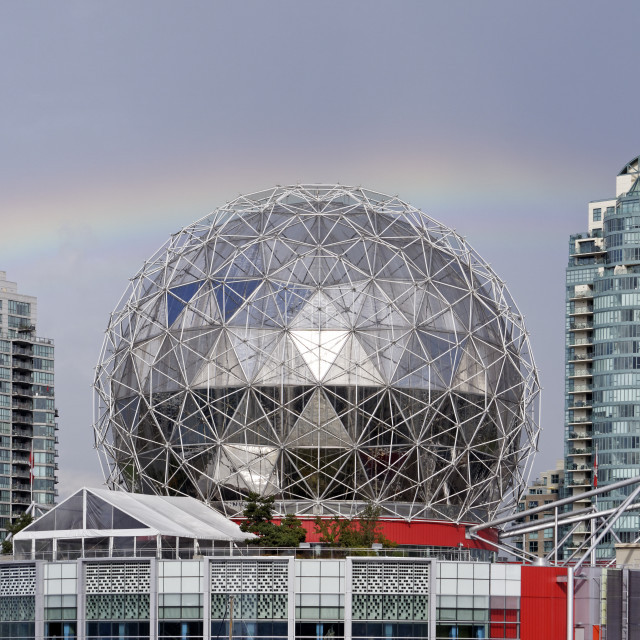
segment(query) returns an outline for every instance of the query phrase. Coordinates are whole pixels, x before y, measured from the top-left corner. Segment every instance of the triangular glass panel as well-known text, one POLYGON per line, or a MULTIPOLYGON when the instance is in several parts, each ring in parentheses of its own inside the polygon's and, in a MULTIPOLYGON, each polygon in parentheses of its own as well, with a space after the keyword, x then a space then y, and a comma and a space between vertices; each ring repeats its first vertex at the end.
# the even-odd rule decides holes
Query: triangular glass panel
POLYGON ((363 331, 358 334, 361 343, 375 364, 377 369, 383 376, 386 382, 391 383, 411 333, 407 332, 402 336, 398 330, 388 329, 381 329, 376 331, 363 331))
POLYGON ((246 379, 235 352, 232 343, 227 334, 223 332, 218 340, 213 346, 201 369, 191 382, 191 387, 214 387, 237 386, 246 384, 246 379))
POLYGON ((119 418, 122 425, 126 428, 128 432, 133 433, 135 430, 134 425, 135 425, 138 412, 139 401, 139 397, 135 397, 135 398, 121 399, 115 401, 116 409, 116 414, 119 418))
POLYGON ((251 391, 247 391, 228 424, 226 433, 224 434, 223 441, 238 444, 266 446, 277 446, 278 442, 273 430, 271 423, 265 414, 260 404, 251 391))
POLYGON ((148 393, 148 380, 150 372, 161 345, 163 336, 158 336, 154 338, 138 344, 132 351, 132 358, 136 368, 138 377, 140 390, 148 393))
POLYGON ((347 341, 323 379, 324 385, 384 385, 384 380, 371 359, 354 334, 347 341))
POLYGON ((307 330, 291 331, 290 335, 308 367, 317 381, 321 381, 337 357, 347 339, 349 332, 330 330, 325 331, 307 330))
POLYGON ((259 285, 262 281, 257 278, 252 280, 228 280, 224 282, 214 282, 214 290, 218 306, 225 320, 230 319, 236 312, 247 300, 259 285))
POLYGON ((110 504, 101 498, 87 491, 86 496, 86 517, 87 529, 97 529, 101 530, 118 529, 148 529, 149 527, 128 514, 110 504))
POLYGON ((170 289, 167 293, 167 316, 168 326, 171 326, 191 299, 197 292, 202 285, 204 281, 199 281, 178 286, 170 289))
POLYGON ((77 492, 29 525, 25 530, 29 532, 46 531, 71 530, 83 529, 83 488, 77 492))
POLYGON ((246 375, 248 381, 252 381, 266 360, 270 358, 271 354, 282 335, 281 331, 273 330, 238 328, 228 329, 228 336, 232 343, 240 363, 246 375))
POLYGON ((348 448, 352 446, 353 442, 343 424, 332 405, 321 390, 316 390, 288 435, 286 441, 286 445, 293 448, 302 447, 339 447, 348 448))
POLYGON ((274 298, 283 320, 284 325, 292 320, 314 291, 312 288, 298 286, 294 284, 290 285, 285 285, 274 283, 272 285, 274 292, 274 298))
POLYGON ((304 306, 298 313, 290 325, 293 329, 308 329, 325 330, 346 329, 350 328, 349 318, 340 312, 327 296, 322 293, 318 293, 310 298, 304 306))

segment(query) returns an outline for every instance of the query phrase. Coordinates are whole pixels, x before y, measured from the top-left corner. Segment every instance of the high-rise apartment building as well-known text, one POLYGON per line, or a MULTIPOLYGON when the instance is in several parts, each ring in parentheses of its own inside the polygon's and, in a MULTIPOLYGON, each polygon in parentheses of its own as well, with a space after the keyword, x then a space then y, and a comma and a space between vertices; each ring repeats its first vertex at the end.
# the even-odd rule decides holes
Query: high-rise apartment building
POLYGON ((37 298, 18 293, 17 283, 7 281, 5 272, 0 270, 0 540, 6 536, 5 528, 9 521, 19 517, 33 502, 39 509, 51 507, 55 502, 57 475, 57 457, 56 416, 54 389, 54 347, 53 340, 36 336, 37 298))
MULTIPOLYGON (((529 486, 518 502, 518 511, 523 511, 545 505, 560 499, 564 484, 564 460, 559 460, 555 469, 542 472, 529 486)), ((522 540, 515 540, 516 547, 543 558, 552 553, 555 546, 554 528, 550 528, 525 534, 522 540)), ((551 510, 524 517, 523 522, 532 522, 553 516, 555 511, 551 510)))
MULTIPOLYGON (((588 231, 570 236, 566 288, 566 370, 565 435, 566 485, 569 496, 586 491, 596 484, 600 486, 640 474, 640 195, 639 162, 637 157, 626 165, 617 176, 615 198, 590 202, 588 208, 588 231)), ((631 542, 639 535, 640 516, 628 514, 619 520, 611 535, 607 536, 598 552, 599 558, 613 555, 613 542, 631 542)), ((629 487, 599 500, 598 507, 603 510, 618 505, 628 493, 629 487)), ((568 550, 580 544, 588 532, 584 529, 574 535, 568 550)), ((576 502, 573 508, 588 506, 588 498, 584 503, 576 502)))

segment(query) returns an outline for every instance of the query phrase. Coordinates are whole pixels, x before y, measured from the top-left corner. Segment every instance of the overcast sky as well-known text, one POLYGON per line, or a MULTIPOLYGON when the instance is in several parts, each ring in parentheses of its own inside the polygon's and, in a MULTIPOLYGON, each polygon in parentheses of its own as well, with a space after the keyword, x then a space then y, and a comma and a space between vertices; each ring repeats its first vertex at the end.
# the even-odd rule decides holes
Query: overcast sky
POLYGON ((398 195, 460 232, 506 282, 527 322, 543 386, 543 431, 535 471, 549 468, 562 453, 564 362, 564 274, 569 234, 586 229, 587 201, 613 196, 616 172, 639 152, 637 58, 640 6, 637 2, 511 1, 323 2, 95 1, 24 2, 4 0, 0 7, 0 267, 25 293, 39 297, 39 334, 56 339, 56 398, 60 413, 60 495, 81 485, 102 483, 92 438, 92 377, 110 312, 140 266, 171 234, 243 192, 295 182, 342 182, 398 195))

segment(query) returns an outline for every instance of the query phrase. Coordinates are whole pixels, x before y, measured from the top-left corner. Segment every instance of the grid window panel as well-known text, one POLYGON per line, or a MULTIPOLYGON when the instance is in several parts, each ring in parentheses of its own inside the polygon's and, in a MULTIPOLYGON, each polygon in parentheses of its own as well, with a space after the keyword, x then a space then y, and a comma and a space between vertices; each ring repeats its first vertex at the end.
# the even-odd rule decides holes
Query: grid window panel
POLYGON ((22 595, 35 595, 35 565, 17 565, 15 566, 4 566, 0 568, 0 596, 5 595, 9 596, 22 595))

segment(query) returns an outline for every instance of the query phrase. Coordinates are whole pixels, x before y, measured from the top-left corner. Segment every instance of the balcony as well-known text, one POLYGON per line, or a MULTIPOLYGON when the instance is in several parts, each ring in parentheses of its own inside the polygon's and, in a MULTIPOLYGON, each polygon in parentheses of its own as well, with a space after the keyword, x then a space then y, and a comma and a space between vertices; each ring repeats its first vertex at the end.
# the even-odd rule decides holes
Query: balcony
POLYGON ((33 402, 24 401, 13 399, 12 404, 12 408, 24 411, 33 411, 33 402))
POLYGON ((589 291, 584 291, 576 293, 575 292, 573 296, 569 297, 569 301, 574 301, 589 300, 593 299, 593 295, 594 295, 592 290, 587 290, 589 291))
POLYGON ((606 253, 606 250, 602 247, 598 246, 593 242, 589 240, 578 244, 577 251, 569 255, 572 257, 576 257, 597 256, 606 253))
POLYGON ((591 487, 591 482, 590 480, 585 478, 586 479, 580 479, 572 481, 570 481, 567 485, 567 487, 572 488, 580 488, 591 487))
POLYGON ((569 356, 568 362, 590 362, 593 360, 593 356, 592 352, 587 354, 573 354, 569 356))
POLYGON ((31 398, 34 397, 34 391, 29 387, 22 387, 17 385, 13 385, 12 390, 12 396, 18 396, 31 398))
POLYGON ((568 451, 567 454, 569 456, 578 456, 591 455, 592 453, 592 449, 591 447, 588 447, 584 448, 575 448, 568 451))
MULTIPOLYGON (((577 471, 580 472, 578 476, 577 480, 581 480, 587 478, 587 474, 591 474, 591 465, 583 463, 570 463, 566 465, 566 471, 573 472, 577 471)), ((569 473, 568 482, 571 482, 577 478, 573 478, 573 473, 569 473)))
POLYGON ((574 388, 568 391, 569 394, 580 393, 591 393, 592 391, 592 385, 590 384, 587 384, 583 385, 575 385, 574 388))
POLYGON ((570 316, 587 315, 592 315, 594 309, 593 305, 584 305, 586 306, 577 307, 569 314, 570 316))
POLYGON ((593 329, 593 322, 578 322, 571 324, 569 328, 569 331, 578 331, 589 330, 593 329))
POLYGON ((26 358, 18 357, 14 357, 12 360, 12 366, 14 370, 31 371, 33 368, 33 364, 31 360, 26 358))
POLYGON ((54 345, 54 340, 52 339, 35 336, 33 335, 32 331, 20 331, 16 335, 5 333, 0 333, 0 338, 12 340, 15 345, 17 343, 25 345, 37 344, 54 345))
POLYGON ((28 455, 23 455, 14 453, 12 456, 12 463, 16 464, 25 465, 30 465, 30 456, 28 455))
POLYGON ((12 435, 15 437, 26 438, 30 438, 34 435, 31 429, 24 429, 17 427, 13 427, 12 431, 12 435))
POLYGON ((31 346, 26 347, 20 346, 16 344, 13 344, 12 352, 14 356, 15 355, 25 356, 30 358, 33 357, 33 351, 31 346))
POLYGON ((586 424, 591 425, 593 421, 589 418, 575 418, 573 419, 568 421, 567 424, 574 425, 586 424))
POLYGON ((33 419, 32 415, 15 413, 14 411, 12 418, 12 422, 18 424, 24 424, 33 425, 33 419))
POLYGON ((592 404, 590 402, 580 401, 575 401, 567 405, 567 409, 590 409, 592 408, 592 404))
POLYGON ((31 485, 27 483, 22 483, 14 481, 12 485, 12 490, 15 491, 30 492, 31 490, 31 485))
POLYGON ((570 340, 568 345, 569 347, 578 346, 592 346, 593 342, 591 337, 586 337, 576 338, 574 334, 570 340))
POLYGON ((582 369, 578 370, 574 370, 573 374, 569 376, 570 379, 579 378, 592 377, 592 373, 591 370, 587 369, 582 369))
POLYGON ((28 384, 32 384, 33 380, 32 375, 27 375, 16 373, 14 372, 12 376, 12 381, 17 383, 28 384))
POLYGON ((578 440, 591 439, 592 437, 592 431, 586 431, 582 433, 576 432, 571 432, 567 435, 569 440, 578 439, 578 440))

